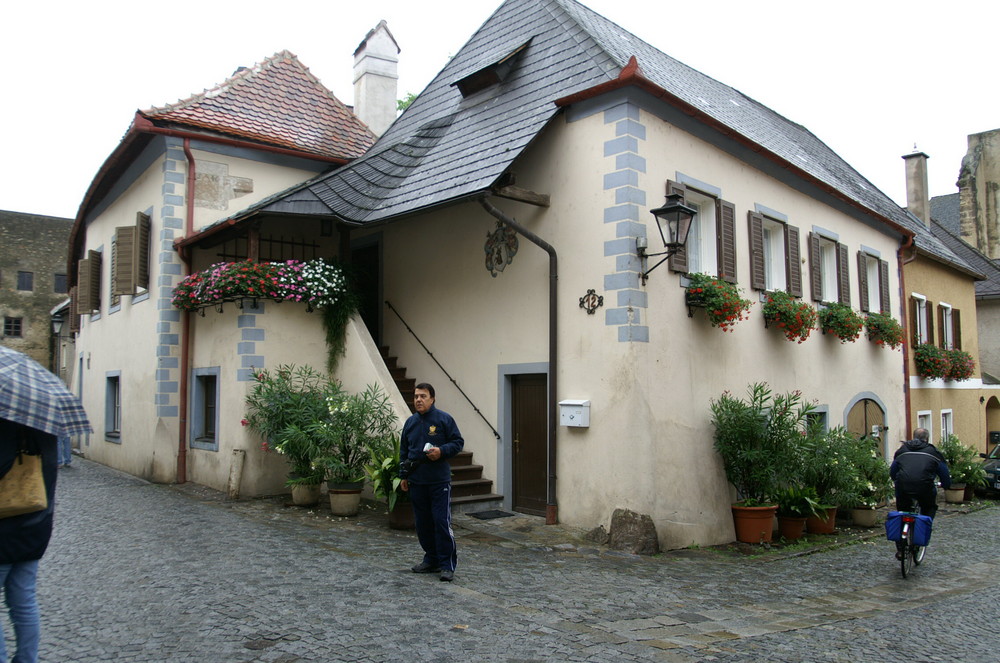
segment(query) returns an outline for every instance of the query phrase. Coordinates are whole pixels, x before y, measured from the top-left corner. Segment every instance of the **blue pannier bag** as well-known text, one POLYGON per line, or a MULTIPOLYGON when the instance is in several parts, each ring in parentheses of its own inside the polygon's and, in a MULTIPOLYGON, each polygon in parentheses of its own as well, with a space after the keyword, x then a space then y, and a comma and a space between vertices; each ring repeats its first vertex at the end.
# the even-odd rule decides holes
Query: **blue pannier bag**
MULTIPOLYGON (((913 545, 924 546, 928 545, 931 537, 933 521, 931 517, 924 515, 915 515, 915 521, 913 531, 913 545)), ((902 537, 902 529, 904 512, 893 511, 888 514, 885 525, 887 539, 893 541, 900 541, 902 537)))

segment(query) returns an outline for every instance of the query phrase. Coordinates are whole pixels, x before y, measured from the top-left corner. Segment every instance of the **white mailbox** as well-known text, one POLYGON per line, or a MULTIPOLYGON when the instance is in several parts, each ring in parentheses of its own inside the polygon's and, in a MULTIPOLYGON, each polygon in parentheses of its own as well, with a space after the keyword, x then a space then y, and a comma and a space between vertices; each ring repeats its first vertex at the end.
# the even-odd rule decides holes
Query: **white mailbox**
POLYGON ((560 425, 572 427, 589 427, 590 423, 590 400, 564 400, 559 402, 560 418, 560 425))

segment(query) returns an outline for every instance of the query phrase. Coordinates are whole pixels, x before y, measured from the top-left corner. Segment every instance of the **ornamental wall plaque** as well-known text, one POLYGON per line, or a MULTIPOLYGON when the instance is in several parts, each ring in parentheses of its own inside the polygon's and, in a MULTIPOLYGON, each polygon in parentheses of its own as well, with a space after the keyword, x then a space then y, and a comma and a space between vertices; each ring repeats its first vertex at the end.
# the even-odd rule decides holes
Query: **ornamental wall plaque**
POLYGON ((603 296, 597 295, 594 289, 588 289, 587 294, 579 299, 580 308, 584 308, 589 315, 593 315, 598 307, 603 306, 603 296))
POLYGON ((505 267, 511 263, 518 250, 519 241, 516 232, 501 221, 497 221, 497 226, 494 231, 487 234, 487 239, 484 247, 486 268, 491 274, 495 278, 499 272, 504 271, 505 267))

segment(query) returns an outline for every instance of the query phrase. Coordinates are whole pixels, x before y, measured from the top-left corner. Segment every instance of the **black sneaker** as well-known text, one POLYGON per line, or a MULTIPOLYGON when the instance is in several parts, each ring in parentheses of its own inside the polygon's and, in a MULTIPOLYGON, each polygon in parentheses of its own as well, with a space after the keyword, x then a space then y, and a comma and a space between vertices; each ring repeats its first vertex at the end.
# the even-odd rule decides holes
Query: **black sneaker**
POLYGON ((440 568, 432 565, 425 562, 422 562, 410 568, 413 573, 435 573, 440 571, 440 568))
POLYGON ((454 576, 454 572, 450 570, 442 570, 439 577, 440 581, 450 582, 453 581, 454 576))

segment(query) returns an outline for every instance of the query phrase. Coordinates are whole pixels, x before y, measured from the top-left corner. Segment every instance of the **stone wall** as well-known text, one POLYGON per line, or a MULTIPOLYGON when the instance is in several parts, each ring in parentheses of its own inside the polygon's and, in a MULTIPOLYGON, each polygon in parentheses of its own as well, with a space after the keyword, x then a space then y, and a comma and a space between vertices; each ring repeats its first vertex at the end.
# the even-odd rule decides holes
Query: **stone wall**
POLYGON ((968 149, 961 166, 958 182, 960 197, 960 227, 962 239, 993 259, 1000 258, 1000 129, 968 135, 968 149))
POLYGON ((68 298, 65 288, 65 278, 57 285, 57 275, 66 276, 68 238, 73 223, 72 219, 0 210, 0 324, 5 325, 0 331, 0 342, 6 346, 28 354, 44 366, 51 368, 51 323, 50 312, 54 307, 68 298), (30 273, 31 290, 19 289, 19 273, 30 273))

